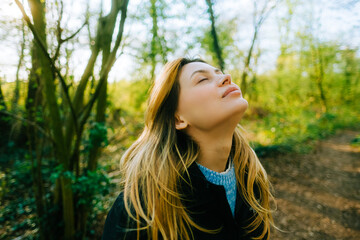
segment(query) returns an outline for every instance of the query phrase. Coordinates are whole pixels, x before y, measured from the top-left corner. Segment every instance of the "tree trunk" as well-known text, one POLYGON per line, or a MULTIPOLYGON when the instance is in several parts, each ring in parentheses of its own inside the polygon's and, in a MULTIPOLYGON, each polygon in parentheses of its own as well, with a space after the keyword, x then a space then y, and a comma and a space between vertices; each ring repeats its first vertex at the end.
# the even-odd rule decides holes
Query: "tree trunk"
POLYGON ((255 27, 254 33, 252 39, 251 45, 247 56, 245 60, 245 65, 242 76, 241 86, 241 90, 244 96, 246 94, 248 85, 247 83, 247 79, 250 69, 250 63, 252 56, 252 54, 256 39, 257 39, 258 29, 258 27, 255 27))
POLYGON ((15 87, 12 102, 11 111, 14 112, 16 111, 18 107, 18 103, 20 94, 20 82, 19 75, 20 69, 23 63, 25 46, 25 34, 24 23, 22 23, 22 37, 20 53, 19 59, 16 72, 15 87))
POLYGON ((211 23, 211 31, 210 31, 213 41, 213 46, 218 62, 219 66, 222 71, 224 71, 225 66, 224 61, 222 55, 222 50, 219 43, 218 38, 216 31, 215 22, 215 18, 213 10, 213 5, 212 0, 206 0, 206 3, 208 7, 209 16, 211 23))
POLYGON ((6 148, 7 143, 9 134, 9 127, 10 125, 8 119, 7 121, 8 116, 4 115, 6 114, 1 113, 1 111, 7 111, 7 107, 5 101, 2 91, 1 85, 1 79, 0 79, 0 130, 1 134, 0 145, 0 150, 5 150, 6 148))
POLYGON ((151 0, 150 13, 152 20, 152 31, 151 29, 152 36, 150 53, 151 65, 151 82, 154 78, 154 76, 156 65, 156 56, 158 51, 157 47, 158 35, 157 14, 156 1, 158 0, 151 0))
POLYGON ((7 106, 6 106, 4 97, 2 91, 1 85, 2 85, 0 81, 0 110, 7 110, 7 106))
MULTIPOLYGON (((45 52, 40 49, 41 47, 39 42, 35 42, 35 46, 38 50, 37 60, 40 68, 40 85, 43 86, 42 91, 43 96, 46 101, 46 113, 49 114, 49 125, 55 144, 55 155, 61 165, 62 163, 65 170, 69 168, 69 156, 68 148, 66 148, 63 134, 62 121, 60 117, 59 107, 56 100, 56 90, 54 82, 54 72, 48 59, 45 52)), ((64 235, 65 239, 73 239, 75 232, 73 202, 73 196, 71 188, 71 182, 63 177, 61 177, 62 197, 64 228, 64 235)), ((46 35, 45 6, 44 1, 38 0, 29 0, 29 4, 33 19, 34 24, 34 28, 44 48, 47 52, 46 35)))
POLYGON ((325 94, 324 87, 323 89, 324 73, 324 66, 322 52, 320 48, 322 47, 313 45, 318 43, 312 43, 311 47, 314 66, 315 76, 314 74, 314 79, 316 83, 317 89, 319 93, 321 107, 321 111, 325 114, 328 110, 327 107, 327 100, 325 94))
MULTIPOLYGON (((40 189, 43 187, 42 180, 37 173, 41 170, 41 165, 37 165, 34 158, 36 158, 35 153, 39 152, 40 144, 39 133, 35 126, 27 124, 26 127, 29 154, 32 168, 33 187, 34 191, 39 230, 40 239, 46 239, 46 237, 49 233, 48 230, 49 228, 45 222, 41 221, 40 217, 46 215, 46 204, 44 201, 43 189, 40 189)), ((40 80, 41 70, 40 62, 39 61, 39 57, 41 50, 34 40, 31 47, 31 55, 32 69, 31 67, 28 83, 26 103, 26 119, 39 125, 42 124, 38 122, 36 116, 43 116, 42 105, 43 100, 41 91, 43 86, 40 80)))
POLYGON ((321 102, 322 106, 322 110, 325 114, 328 111, 326 95, 325 97, 325 91, 323 87, 324 77, 324 67, 322 51, 321 50, 319 45, 317 48, 318 65, 318 69, 317 84, 320 95, 321 102))

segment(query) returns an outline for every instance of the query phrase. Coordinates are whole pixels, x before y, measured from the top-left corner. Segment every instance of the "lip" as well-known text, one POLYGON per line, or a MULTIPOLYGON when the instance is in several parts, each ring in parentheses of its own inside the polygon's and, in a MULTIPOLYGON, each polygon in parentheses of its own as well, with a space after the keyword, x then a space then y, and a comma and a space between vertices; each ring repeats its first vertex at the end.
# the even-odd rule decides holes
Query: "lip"
POLYGON ((237 90, 239 91, 241 90, 237 87, 233 86, 231 87, 229 87, 224 93, 222 97, 223 99, 225 97, 230 93, 237 90))

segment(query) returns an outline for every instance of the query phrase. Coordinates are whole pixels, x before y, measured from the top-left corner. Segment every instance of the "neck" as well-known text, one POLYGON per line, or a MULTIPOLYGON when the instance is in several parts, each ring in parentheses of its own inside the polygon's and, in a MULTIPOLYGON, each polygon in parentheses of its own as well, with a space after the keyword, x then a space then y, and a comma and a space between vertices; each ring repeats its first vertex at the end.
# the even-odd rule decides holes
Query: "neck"
POLYGON ((227 162, 229 158, 230 153, 232 144, 232 138, 234 133, 234 129, 230 129, 227 131, 213 131, 209 132, 199 131, 194 132, 191 134, 199 145, 200 147, 200 153, 197 162, 203 166, 214 171, 218 172, 222 172, 226 170, 227 162))

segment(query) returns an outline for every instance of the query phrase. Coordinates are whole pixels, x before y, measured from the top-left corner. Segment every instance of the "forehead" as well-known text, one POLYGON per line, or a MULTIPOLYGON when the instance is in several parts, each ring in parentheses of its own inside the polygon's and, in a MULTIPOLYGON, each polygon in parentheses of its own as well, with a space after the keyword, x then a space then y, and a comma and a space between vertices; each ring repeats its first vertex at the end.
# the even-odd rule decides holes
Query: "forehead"
POLYGON ((210 71, 214 71, 216 68, 208 64, 200 62, 192 62, 194 63, 189 63, 183 66, 179 76, 180 85, 181 83, 183 84, 190 83, 192 74, 196 71, 201 70, 210 71))

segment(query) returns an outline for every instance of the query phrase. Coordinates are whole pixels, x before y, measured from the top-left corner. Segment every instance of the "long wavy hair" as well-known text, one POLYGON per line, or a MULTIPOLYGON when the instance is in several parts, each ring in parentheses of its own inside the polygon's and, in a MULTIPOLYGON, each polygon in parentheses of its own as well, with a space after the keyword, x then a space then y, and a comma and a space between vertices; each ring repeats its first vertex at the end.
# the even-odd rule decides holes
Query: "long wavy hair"
MULTIPOLYGON (((175 128, 175 113, 177 109, 180 89, 179 75, 183 66, 192 62, 206 62, 200 59, 179 58, 166 64, 161 73, 150 88, 151 92, 148 101, 148 105, 145 115, 145 123, 144 130, 138 138, 126 151, 123 155, 120 162, 120 168, 122 172, 122 190, 124 194, 124 202, 127 213, 137 223, 138 239, 140 235, 139 231, 146 229, 148 237, 152 239, 193 239, 191 228, 194 227, 204 232, 214 233, 219 229, 206 229, 198 225, 192 220, 183 203, 183 196, 180 190, 180 181, 186 179, 182 176, 189 176, 187 169, 197 158, 199 154, 199 146, 191 137, 175 128)), ((272 212, 270 205, 274 198, 271 192, 271 186, 266 173, 257 156, 242 133, 243 129, 239 123, 233 134, 231 153, 234 164, 237 182, 237 189, 250 206, 256 211, 255 217, 251 219, 246 227, 247 231, 251 232, 261 226, 262 234, 253 239, 270 239, 270 227, 273 223, 272 212)))

